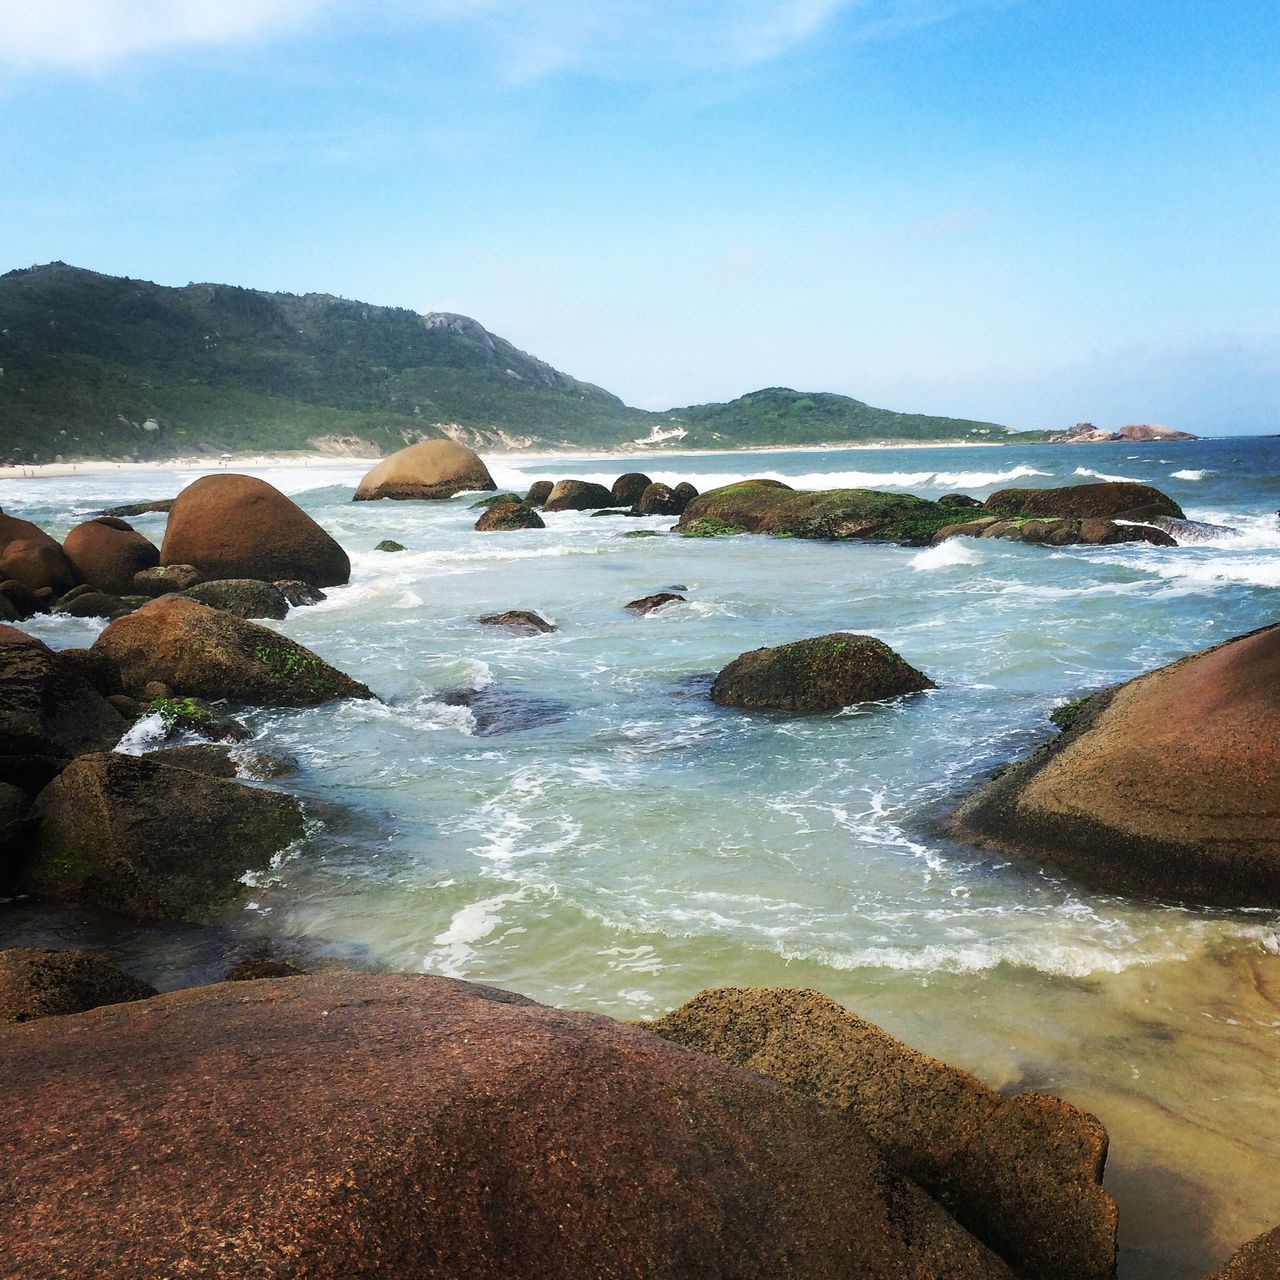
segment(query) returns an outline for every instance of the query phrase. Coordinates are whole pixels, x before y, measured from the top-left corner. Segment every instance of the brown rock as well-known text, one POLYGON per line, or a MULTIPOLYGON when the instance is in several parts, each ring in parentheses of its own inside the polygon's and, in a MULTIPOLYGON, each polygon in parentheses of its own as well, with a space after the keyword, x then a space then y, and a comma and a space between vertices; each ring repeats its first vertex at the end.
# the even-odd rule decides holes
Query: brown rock
POLYGON ((134 590, 134 574, 159 565, 160 551, 146 538, 121 519, 110 517, 99 517, 76 526, 68 533, 63 545, 64 552, 81 579, 107 593, 117 595, 128 594, 134 590))
POLYGON ((1277 1280, 1280 1276, 1280 1227, 1276 1227, 1244 1245, 1218 1270, 1205 1280, 1277 1280))
POLYGON ((700 495, 696 487, 689 482, 683 480, 674 487, 673 494, 678 506, 679 513, 683 513, 690 503, 700 495))
POLYGON ((398 499, 405 500, 446 499, 460 492, 496 490, 496 485, 484 463, 474 451, 450 439, 423 441, 401 450, 382 461, 363 478, 356 490, 353 500, 398 499))
POLYGON ((63 598, 54 606, 53 613, 80 618, 116 618, 132 611, 118 596, 95 590, 89 590, 63 598))
POLYGON ((669 486, 659 483, 651 483, 634 503, 634 511, 640 515, 679 515, 683 509, 679 500, 669 486))
POLYGON ((531 507, 522 503, 507 503, 490 506, 477 520, 474 527, 476 531, 511 531, 545 528, 545 523, 531 507))
POLYGON ((28 948, 0 949, 0 1024, 14 1024, 52 1016, 80 1013, 101 1006, 146 999, 157 994, 153 987, 122 972, 93 954, 84 951, 28 948))
POLYGON ((1261 906, 1280 906, 1280 626, 1272 626, 1220 644, 1088 699, 1063 733, 986 785, 960 807, 952 824, 957 835, 1022 856, 1059 863, 1092 884, 1214 903, 1261 906))
POLYGON ((0 513, 0 581, 15 580, 32 591, 50 587, 57 596, 63 594, 80 581, 58 542, 31 522, 0 513))
POLYGON ((526 504, 535 507, 541 507, 550 495, 554 486, 554 482, 546 480, 534 482, 527 492, 524 500, 526 504))
POLYGON ((222 579, 200 583, 183 593, 189 598, 242 619, 263 618, 279 620, 286 617, 290 607, 289 602, 281 590, 272 583, 248 579, 222 579))
POLYGON ((201 572, 192 565, 180 564, 171 564, 140 571, 134 578, 133 589, 143 595, 156 597, 167 594, 184 592, 201 581, 201 572))
POLYGON ((1004 518, 1031 517, 1073 517, 1077 519, 1138 520, 1154 516, 1170 516, 1183 519, 1184 513, 1175 501, 1155 487, 1129 482, 1102 482, 1052 488, 1013 488, 998 491, 989 496, 984 505, 989 512, 1004 518))
POLYGON ((651 479, 642 473, 625 473, 617 478, 611 488, 612 505, 623 507, 632 506, 652 483, 651 479))
POLYGON ((101 694, 87 682, 73 662, 65 662, 38 639, 9 626, 0 626, 0 779, 33 795, 79 754, 111 748, 128 728, 128 724, 105 700, 101 694))
POLYGON ((224 976, 224 982, 238 982, 306 976, 306 971, 286 960, 272 959, 257 959, 244 961, 230 968, 224 976))
POLYGON ((10 1094, 0 1114, 0 1191, 6 1205, 6 1263, 16 1274, 281 1278, 364 1277, 492 1280, 638 1280, 642 1277, 802 1277, 814 1280, 1011 1280, 1011 1272, 910 1181, 885 1163, 851 1117, 769 1082, 602 1017, 554 1010, 493 989, 427 976, 337 974, 215 985, 0 1033, 0 1063, 10 1094))
POLYGON ((569 479, 557 481, 543 504, 543 511, 550 512, 590 510, 608 507, 612 504, 612 496, 609 489, 597 483, 569 479))
POLYGON ((189 696, 267 706, 307 706, 344 698, 371 698, 368 688, 338 671, 306 648, 272 630, 179 596, 165 596, 110 624, 92 646, 107 656, 120 672, 124 692, 148 702, 155 696, 189 696), (169 694, 156 695, 147 689, 152 682, 167 686, 169 694))
POLYGON ((0 595, 9 605, 16 616, 16 620, 24 620, 41 613, 50 612, 48 601, 42 599, 30 588, 23 583, 10 579, 0 581, 0 595))
POLYGON ((557 628, 532 610, 509 610, 500 613, 483 616, 476 620, 483 625, 503 627, 527 635, 555 632, 557 628))
POLYGON ((140 919, 196 919, 228 904, 244 889, 240 879, 247 870, 266 870, 273 856, 303 834, 304 820, 296 800, 280 794, 113 751, 79 757, 38 795, 34 812, 40 826, 20 882, 26 890, 56 901, 94 905, 140 919))
POLYGON ((319 587, 344 584, 350 579, 350 561, 339 544, 292 500, 268 483, 257 478, 227 473, 201 477, 180 493, 170 513, 160 555, 162 565, 194 565, 204 580, 244 578, 270 582, 294 578, 319 587))
POLYGON ((185 744, 148 751, 144 757, 149 762, 188 770, 208 776, 227 779, 237 778, 238 771, 229 746, 219 743, 199 743, 195 744, 185 744))
POLYGON ((933 681, 910 665, 884 643, 873 637, 842 632, 761 649, 742 654, 720 672, 711 690, 711 699, 721 705, 750 710, 773 710, 804 714, 838 710, 860 702, 883 699, 936 687, 933 681))
POLYGON ((686 601, 686 597, 674 592, 667 591, 657 593, 630 601, 623 607, 627 610, 642 616, 650 613, 670 603, 686 601))
POLYGON ((969 1231, 995 1251, 1025 1280, 1110 1280, 1116 1270, 1116 1205, 1100 1185, 1107 1151, 1107 1133, 1094 1117, 1054 1098, 1030 1092, 1004 1099, 970 1074, 923 1055, 816 991, 731 989, 708 990, 648 1027, 668 1040, 778 1081, 791 1089, 843 1109, 857 1119, 888 1160, 936 1196, 969 1231))

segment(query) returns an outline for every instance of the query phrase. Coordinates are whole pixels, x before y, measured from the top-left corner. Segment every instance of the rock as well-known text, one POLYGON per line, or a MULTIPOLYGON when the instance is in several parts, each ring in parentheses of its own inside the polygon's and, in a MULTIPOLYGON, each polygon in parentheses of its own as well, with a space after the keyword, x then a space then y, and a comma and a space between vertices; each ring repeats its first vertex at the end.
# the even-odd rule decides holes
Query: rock
POLYGON ((180 596, 166 596, 151 602, 135 612, 108 625, 92 646, 107 656, 119 669, 124 692, 147 701, 147 686, 154 681, 167 685, 172 694, 266 706, 308 706, 344 698, 372 698, 369 688, 338 671, 309 650, 275 631, 180 596))
POLYGON ((123 690, 118 669, 102 652, 92 648, 72 648, 58 651, 57 657, 62 666, 72 668, 91 686, 105 697, 121 694, 123 690))
POLYGON ((373 549, 377 551, 392 553, 405 551, 406 547, 402 544, 393 540, 387 539, 379 542, 373 549))
POLYGON ((1206 522, 1158 516, 1150 519, 1150 524, 1171 536, 1178 545, 1192 544, 1219 540, 1228 537, 1238 535, 1239 529, 1206 522))
POLYGON ((1129 424, 1121 426, 1115 434, 1118 441, 1192 440, 1201 438, 1194 434, 1174 429, 1161 424, 1145 423, 1147 424, 1129 424))
POLYGON ((943 495, 937 500, 938 504, 966 509, 982 508, 982 503, 977 499, 965 494, 956 492, 943 495))
POLYGON ((150 682, 144 689, 144 694, 151 693, 146 710, 159 715, 166 737, 190 734, 214 742, 244 742, 252 736, 249 730, 237 721, 216 714, 210 706, 202 701, 191 697, 175 698, 169 687, 158 682, 150 682))
POLYGON ((1027 1280, 1112 1280, 1116 1265, 1117 1210, 1101 1183, 1107 1151, 1107 1133, 1094 1117, 1055 1098, 1031 1092, 1004 1098, 965 1072, 920 1053, 816 991, 723 989, 707 991, 647 1027, 666 1039, 775 1080, 800 1093, 842 1109, 855 1118, 888 1160, 945 1204, 957 1220, 1027 1280))
POLYGON ((172 507, 161 548, 162 565, 194 565, 203 580, 248 578, 268 582, 297 579, 319 587, 345 584, 350 578, 350 560, 337 542, 293 501, 267 482, 250 476, 223 473, 201 477, 182 491, 172 507))
POLYGON ((123 694, 108 694, 105 699, 123 718, 132 723, 142 716, 146 710, 140 702, 123 694))
POLYGON ((1058 517, 1004 519, 987 515, 982 518, 945 526, 935 533, 931 541, 936 544, 955 536, 971 536, 1051 546, 1092 545, 1110 545, 1141 542, 1159 546, 1177 546, 1176 540, 1162 529, 1145 524, 1122 524, 1108 519, 1077 519, 1058 517))
POLYGON ((322 602, 328 599, 327 594, 318 588, 298 580, 281 580, 272 584, 281 594, 289 607, 308 607, 322 602))
POLYGON ((988 497, 984 505, 990 513, 1008 519, 1023 517, 1072 517, 1078 519, 1128 520, 1138 521, 1157 516, 1185 517, 1177 503, 1155 487, 1129 482, 1101 482, 1054 488, 1014 488, 997 491, 988 497))
POLYGON ((231 903, 243 889, 241 878, 247 870, 267 870, 274 855, 304 834, 304 820, 298 802, 284 795, 115 752, 80 756, 38 795, 34 812, 40 826, 19 883, 28 891, 56 901, 92 905, 141 919, 194 919, 231 903))
POLYGON ((38 639, 9 626, 0 626, 0 779, 34 795, 77 755, 111 748, 127 730, 128 724, 84 678, 74 662, 65 662, 38 639))
POLYGON ((535 507, 540 507, 544 504, 554 488, 553 481, 542 480, 533 483, 526 494, 524 500, 526 504, 535 507))
POLYGON ((32 799, 21 789, 8 783, 0 782, 0 891, 7 891, 15 881, 18 874, 20 863, 32 826, 29 820, 32 799))
POLYGON ((120 595, 132 592, 135 574, 158 565, 161 556, 157 547, 123 520, 112 517, 100 517, 75 526, 68 534, 63 544, 64 553, 81 579, 106 593, 120 595))
POLYGON ((504 627, 519 633, 527 635, 553 632, 558 629, 535 612, 524 610, 510 610, 501 613, 482 616, 477 621, 483 625, 504 627))
POLYGON ((201 581, 201 572, 192 565, 172 564, 142 571, 135 575, 133 586, 136 591, 148 597, 157 597, 167 594, 184 592, 201 581))
POLYGON ((617 478, 611 488, 612 506, 629 507, 635 504, 643 493, 652 483, 651 479, 642 473, 625 473, 617 478))
POLYGON ((536 511, 522 503, 506 503, 493 506, 483 513, 474 525, 475 531, 510 531, 545 528, 545 523, 536 511))
POLYGON ((0 581, 15 580, 33 591, 48 587, 57 595, 61 595, 79 583, 79 578, 57 541, 31 522, 0 513, 0 581))
POLYGON ((1280 797, 1275 780, 1280 773, 1280 625, 1273 625, 1195 654, 1076 704, 1063 733, 994 779, 963 803, 950 823, 956 836, 1035 860, 1059 864, 1091 885, 1206 903, 1269 907, 1280 905, 1280 797))
POLYGON ((204 582, 188 589, 184 594, 200 603, 240 618, 255 618, 284 619, 289 611, 289 603, 282 592, 272 583, 247 579, 227 579, 204 582))
POLYGON ((23 583, 10 579, 0 582, 0 597, 6 601, 15 615, 15 620, 25 620, 35 615, 50 612, 49 604, 23 583))
POLYGON ((883 699, 937 687, 935 683, 875 637, 845 633, 835 633, 769 648, 761 648, 741 655, 719 673, 711 690, 711 699, 719 704, 749 710, 774 710, 805 714, 837 710, 861 702, 883 699))
POLYGON ((488 1280, 622 1280, 627 1277, 803 1277, 807 1280, 1011 1280, 1012 1273, 907 1178, 887 1165, 852 1118, 764 1079, 598 1016, 551 1009, 494 989, 423 975, 331 974, 208 986, 0 1034, 0 1060, 9 1093, 0 1117, 0 1150, 22 1153, 21 1176, 6 1183, 6 1256, 15 1275, 55 1276, 73 1259, 79 1271, 122 1276, 248 1276, 261 1280, 369 1276, 488 1280))
POLYGON ((82 618, 106 618, 111 619, 122 616, 133 610, 117 596, 94 590, 90 590, 79 594, 62 598, 53 608, 53 613, 82 618))
POLYGON ((558 481, 551 490, 543 505, 543 511, 550 512, 590 510, 612 506, 613 499, 610 491, 600 484, 570 479, 558 481))
POLYGON ((149 513, 157 512, 162 513, 170 511, 176 499, 172 498, 164 500, 146 501, 118 506, 104 510, 100 515, 108 517, 121 518, 130 518, 149 513))
POLYGON ((633 508, 637 515, 679 515, 681 511, 679 500, 669 486, 659 483, 651 483, 636 501, 633 508))
POLYGON ((680 514, 686 509, 690 502, 699 496, 699 490, 689 482, 683 481, 675 486, 673 492, 680 514))
POLYGON ((229 746, 216 743, 200 743, 179 745, 148 751, 144 757, 149 762, 192 771, 212 777, 234 779, 239 774, 229 746))
POLYGON ((620 536, 627 538, 632 539, 650 538, 663 536, 658 531, 641 529, 642 530, 632 530, 624 533, 620 536))
POLYGON ((629 509, 605 508, 592 511, 591 518, 609 518, 628 517, 636 514, 629 509))
POLYGON ((524 501, 518 494, 508 491, 504 491, 483 498, 470 505, 472 510, 488 509, 494 505, 507 504, 520 504, 524 501))
POLYGON ((157 994, 153 987, 126 974, 93 954, 84 951, 35 948, 0 949, 0 1025, 26 1022, 46 1017, 79 1013, 102 1006, 146 999, 157 994))
POLYGON ((306 971, 287 961, 275 959, 260 959, 241 962, 228 970, 224 977, 224 981, 231 982, 254 981, 265 979, 278 979, 302 976, 306 976, 306 971))
POLYGON ((409 446, 384 459, 363 478, 354 495, 354 501, 383 499, 420 500, 449 498, 462 491, 496 490, 496 485, 484 463, 474 451, 450 439, 423 441, 409 446))
POLYGON ((1276 1227, 1247 1243, 1239 1250, 1218 1270, 1205 1280, 1276 1280, 1280 1275, 1280 1227, 1276 1227))
POLYGON ((650 613, 669 603, 678 602, 684 602, 686 598, 680 594, 668 591, 664 591, 628 602, 624 607, 627 610, 642 616, 650 613))

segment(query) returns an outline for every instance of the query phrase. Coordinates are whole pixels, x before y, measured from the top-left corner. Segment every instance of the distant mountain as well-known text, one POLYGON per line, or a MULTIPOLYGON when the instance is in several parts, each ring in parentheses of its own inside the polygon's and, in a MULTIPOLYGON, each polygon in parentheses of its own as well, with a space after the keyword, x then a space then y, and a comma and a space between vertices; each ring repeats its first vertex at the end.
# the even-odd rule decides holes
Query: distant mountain
POLYGON ((716 448, 900 440, 1002 439, 1008 431, 994 424, 882 411, 845 397, 772 388, 730 402, 655 413, 632 408, 601 388, 563 374, 463 316, 375 306, 326 295, 277 294, 215 283, 172 288, 53 263, 0 275, 0 460, 39 461, 55 458, 160 458, 201 453, 314 450, 357 455, 389 452, 417 439, 450 436, 481 448, 601 449, 644 443, 716 448))

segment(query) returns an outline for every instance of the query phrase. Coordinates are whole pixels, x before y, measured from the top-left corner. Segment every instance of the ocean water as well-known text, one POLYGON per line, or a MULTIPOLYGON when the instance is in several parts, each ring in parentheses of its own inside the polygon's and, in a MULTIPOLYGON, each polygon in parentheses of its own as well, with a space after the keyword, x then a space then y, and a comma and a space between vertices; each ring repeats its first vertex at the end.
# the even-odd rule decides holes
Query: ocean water
MULTIPOLYGON (((1195 1277, 1280 1215, 1280 915, 1206 910, 1090 892, 1037 865, 1000 858, 939 838, 932 824, 989 770, 1049 736, 1054 706, 1280 617, 1280 439, 1141 444, 493 459, 500 488, 569 476, 608 483, 626 469, 706 487, 766 475, 800 487, 864 486, 923 494, 1128 478, 1164 488, 1196 519, 1230 527, 1222 538, 1181 546, 1048 549, 966 539, 925 550, 765 539, 623 538, 674 522, 556 514, 542 531, 476 535, 470 495, 439 503, 350 503, 363 467, 291 466, 261 471, 327 527, 352 555, 352 584, 275 625, 376 690, 383 701, 245 715, 263 748, 295 756, 301 771, 280 784, 309 804, 312 834, 261 878, 217 931, 137 928, 12 902, 0 912, 0 941, 89 941, 163 987, 210 979, 234 949, 274 936, 309 959, 482 979, 551 1002, 632 1019, 657 1015, 708 985, 786 985, 818 988, 908 1040, 1004 1089, 1044 1088, 1097 1113, 1112 1134, 1107 1184, 1122 1206, 1122 1277, 1195 1277), (711 675, 742 650, 836 630, 873 633, 938 682, 938 689, 909 699, 800 719, 726 712, 706 698, 711 675), (559 627, 553 635, 523 638, 475 624, 479 614, 533 608, 559 627), (676 587, 688 600, 641 618, 622 609, 627 600, 676 587), (406 544, 406 553, 374 552, 384 537, 406 544)), ((0 479, 0 506, 58 533, 107 505, 172 495, 197 472, 86 472, 65 479, 0 479)), ((90 643, 100 623, 38 618, 28 626, 55 647, 90 643)), ((165 516, 145 515, 134 525, 159 542, 165 516)))

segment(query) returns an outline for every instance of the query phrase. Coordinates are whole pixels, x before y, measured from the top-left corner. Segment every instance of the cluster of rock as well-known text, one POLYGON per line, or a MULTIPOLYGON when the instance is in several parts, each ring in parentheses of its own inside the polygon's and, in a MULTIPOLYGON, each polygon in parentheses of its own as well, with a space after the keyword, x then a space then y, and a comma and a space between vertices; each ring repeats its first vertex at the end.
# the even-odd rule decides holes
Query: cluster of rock
POLYGON ((1168 441, 1200 439, 1196 435, 1159 424, 1128 424, 1114 431, 1108 431, 1088 422, 1081 422, 1061 433, 1050 437, 1048 444, 1063 444, 1168 441))

